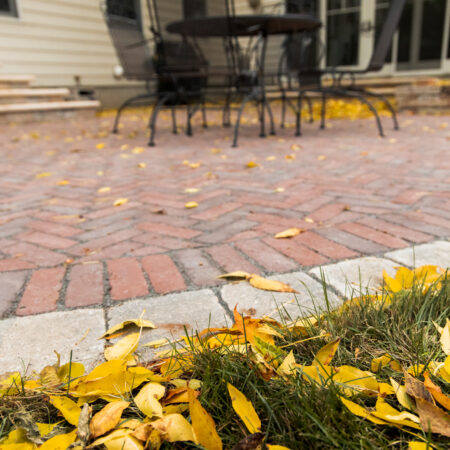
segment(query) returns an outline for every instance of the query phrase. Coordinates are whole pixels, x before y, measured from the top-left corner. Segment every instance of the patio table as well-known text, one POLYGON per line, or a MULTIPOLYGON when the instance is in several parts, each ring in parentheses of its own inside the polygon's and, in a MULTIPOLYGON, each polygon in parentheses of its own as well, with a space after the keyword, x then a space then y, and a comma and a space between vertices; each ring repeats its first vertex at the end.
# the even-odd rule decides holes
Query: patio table
MULTIPOLYGON (((167 31, 187 37, 197 38, 220 37, 251 37, 258 36, 262 39, 259 53, 259 57, 255 59, 257 64, 257 69, 259 83, 252 88, 242 102, 237 119, 234 136, 233 146, 237 146, 237 141, 241 115, 246 104, 250 101, 257 100, 261 105, 261 114, 260 118, 261 128, 260 136, 265 138, 265 108, 272 115, 267 101, 264 81, 265 73, 265 63, 268 38, 272 35, 288 34, 319 29, 322 23, 313 16, 302 14, 247 14, 249 15, 196 17, 173 22, 167 25, 167 31)), ((272 126, 271 133, 274 134, 273 119, 271 121, 272 126)))

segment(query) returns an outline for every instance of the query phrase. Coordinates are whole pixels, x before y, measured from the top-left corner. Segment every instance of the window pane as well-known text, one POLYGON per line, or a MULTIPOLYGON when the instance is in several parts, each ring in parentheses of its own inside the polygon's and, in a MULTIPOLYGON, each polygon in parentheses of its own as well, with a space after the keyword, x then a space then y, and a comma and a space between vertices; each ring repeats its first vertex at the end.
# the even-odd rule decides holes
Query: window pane
POLYGON ((398 62, 407 62, 410 60, 411 42, 412 20, 413 7, 412 0, 408 0, 406 4, 401 18, 399 29, 398 54, 397 58, 398 62))
POLYGON ((359 11, 355 13, 347 13, 327 16, 327 62, 329 66, 348 65, 354 65, 358 64, 359 43, 359 26, 360 18, 359 11))
POLYGON ((0 14, 6 15, 17 16, 17 12, 16 1, 14 0, 0 0, 0 14))
POLYGON ((327 9, 329 10, 333 10, 340 9, 341 7, 341 0, 328 0, 328 5, 327 9))
POLYGON ((319 1, 317 0, 286 0, 286 13, 296 13, 317 14, 319 1))
POLYGON ((420 48, 420 60, 440 60, 441 56, 443 31, 446 6, 446 0, 426 0, 423 5, 422 28, 420 48))

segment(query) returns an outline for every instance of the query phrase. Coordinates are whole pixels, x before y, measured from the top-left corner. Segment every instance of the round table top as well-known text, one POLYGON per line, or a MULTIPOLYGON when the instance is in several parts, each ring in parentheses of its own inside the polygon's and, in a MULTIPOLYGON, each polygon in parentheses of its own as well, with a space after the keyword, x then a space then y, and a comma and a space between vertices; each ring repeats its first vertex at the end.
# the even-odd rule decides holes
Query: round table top
POLYGON ((257 35, 262 32, 269 35, 280 34, 285 34, 317 29, 321 26, 321 22, 312 16, 303 14, 286 14, 282 15, 270 14, 251 14, 247 15, 239 15, 232 17, 220 16, 216 16, 192 18, 173 22, 167 25, 167 31, 174 33, 188 36, 205 37, 220 37, 227 36, 230 32, 234 36, 252 36, 257 35))

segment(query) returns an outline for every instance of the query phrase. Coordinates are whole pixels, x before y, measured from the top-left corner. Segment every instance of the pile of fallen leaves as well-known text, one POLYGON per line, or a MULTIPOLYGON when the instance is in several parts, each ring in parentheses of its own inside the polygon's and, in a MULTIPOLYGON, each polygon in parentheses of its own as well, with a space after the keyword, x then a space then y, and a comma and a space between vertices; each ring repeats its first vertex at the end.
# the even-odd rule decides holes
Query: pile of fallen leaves
MULTIPOLYGON (((141 362, 136 353, 143 328, 153 328, 152 322, 141 319, 133 319, 114 326, 101 337, 107 339, 121 337, 119 341, 105 350, 106 361, 86 374, 83 365, 72 361, 63 365, 58 362, 29 378, 14 373, 0 379, 1 407, 10 411, 8 419, 14 428, 0 441, 0 449, 81 449, 85 448, 130 449, 158 449, 166 443, 192 443, 208 450, 223 449, 222 441, 213 419, 197 398, 202 394, 202 380, 192 378, 197 354, 213 352, 227 359, 231 354, 245 357, 249 365, 267 384, 277 379, 293 386, 299 381, 323 389, 337 389, 340 401, 351 413, 375 424, 400 429, 415 437, 408 443, 411 449, 431 448, 423 436, 435 434, 450 437, 450 385, 450 319, 442 326, 434 324, 443 350, 437 355, 430 355, 429 360, 406 367, 388 353, 372 359, 370 370, 359 370, 356 351, 354 365, 332 365, 341 338, 332 338, 321 316, 304 318, 288 323, 282 323, 267 317, 259 319, 243 316, 234 309, 234 326, 207 329, 195 335, 182 337, 180 346, 172 345, 168 350, 160 351, 155 361, 141 362), (298 363, 290 347, 319 339, 328 341, 307 365, 298 363), (386 368, 398 374, 397 381, 392 376, 389 383, 381 380, 380 374, 386 368), (295 336, 297 340, 287 345, 279 345, 285 333, 295 336), (46 415, 58 419, 42 421, 46 415)), ((444 270, 432 265, 413 270, 400 268, 394 278, 384 273, 385 288, 384 295, 363 296, 347 301, 339 310, 325 314, 338 314, 367 302, 387 308, 392 307, 390 299, 395 293, 414 288, 420 279, 420 290, 438 289, 445 277, 444 270)), ((267 436, 257 411, 244 394, 229 382, 226 391, 234 410, 249 434, 235 449, 285 449, 267 436)), ((255 275, 238 272, 224 278, 246 280, 258 286, 268 287, 255 275)), ((157 349, 165 344, 160 340, 147 344, 157 349)))

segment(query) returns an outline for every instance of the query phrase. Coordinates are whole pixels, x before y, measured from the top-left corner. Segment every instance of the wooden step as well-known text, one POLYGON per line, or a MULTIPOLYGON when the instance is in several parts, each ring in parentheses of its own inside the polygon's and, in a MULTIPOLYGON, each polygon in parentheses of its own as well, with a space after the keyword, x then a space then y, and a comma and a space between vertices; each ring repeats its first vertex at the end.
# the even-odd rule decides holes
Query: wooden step
POLYGON ((0 104, 0 124, 11 122, 18 123, 33 122, 60 119, 65 119, 85 117, 88 119, 94 116, 101 103, 95 100, 84 100, 82 101, 65 101, 43 102, 30 103, 0 104))
POLYGON ((16 113, 39 112, 45 111, 66 110, 93 109, 100 107, 100 102, 93 100, 89 100, 87 101, 74 101, 52 102, 22 103, 14 104, 0 105, 0 114, 16 113))
POLYGON ((31 102, 36 102, 36 100, 43 101, 61 101, 70 96, 70 90, 65 88, 46 88, 42 89, 34 88, 16 88, 14 89, 0 89, 0 104, 5 104, 31 102))
POLYGON ((14 75, 0 74, 0 88, 15 88, 28 87, 36 78, 32 75, 14 75))

